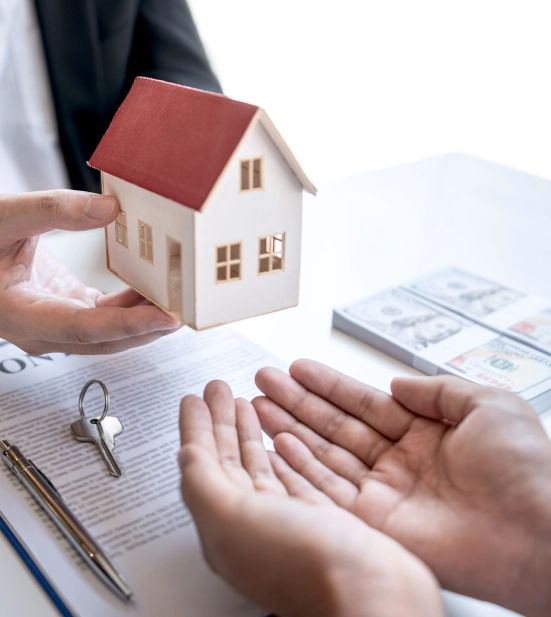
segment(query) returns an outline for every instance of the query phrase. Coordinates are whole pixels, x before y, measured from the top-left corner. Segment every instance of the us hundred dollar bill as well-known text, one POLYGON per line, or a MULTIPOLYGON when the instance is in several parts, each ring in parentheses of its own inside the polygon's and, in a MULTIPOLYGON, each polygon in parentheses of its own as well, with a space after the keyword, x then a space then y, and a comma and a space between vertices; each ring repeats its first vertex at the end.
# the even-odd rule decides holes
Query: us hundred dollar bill
POLYGON ((428 275, 411 283, 408 288, 427 298, 443 304, 451 308, 459 309, 461 313, 475 317, 483 317, 501 309, 517 301, 526 295, 521 292, 455 267, 451 267, 428 275))
POLYGON ((419 351, 437 343, 459 332, 470 324, 459 318, 451 315, 436 306, 431 306, 420 301, 414 296, 400 289, 396 288, 366 299, 344 308, 344 312, 364 323, 366 327, 384 334, 389 338, 410 350, 419 351))

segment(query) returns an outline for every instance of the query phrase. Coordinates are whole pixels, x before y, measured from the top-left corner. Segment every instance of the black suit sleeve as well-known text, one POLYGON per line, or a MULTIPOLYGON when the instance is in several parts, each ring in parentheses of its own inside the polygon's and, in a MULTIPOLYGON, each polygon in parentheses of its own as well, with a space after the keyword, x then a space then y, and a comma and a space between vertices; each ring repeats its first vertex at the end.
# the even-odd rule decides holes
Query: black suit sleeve
POLYGON ((100 191, 99 174, 86 164, 136 77, 147 76, 220 93, 220 85, 209 64, 186 0, 35 0, 43 41, 56 113, 60 142, 73 188, 83 190, 100 191))
POLYGON ((138 75, 151 77, 216 92, 221 92, 221 86, 210 66, 203 46, 186 0, 141 0, 135 26, 129 71, 131 79, 138 75))

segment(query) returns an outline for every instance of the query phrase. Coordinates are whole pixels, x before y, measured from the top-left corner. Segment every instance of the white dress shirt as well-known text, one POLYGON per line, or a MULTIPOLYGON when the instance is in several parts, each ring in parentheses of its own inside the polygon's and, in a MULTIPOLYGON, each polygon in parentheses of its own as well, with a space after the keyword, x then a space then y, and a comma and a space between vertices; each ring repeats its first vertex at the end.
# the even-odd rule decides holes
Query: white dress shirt
POLYGON ((0 193, 41 190, 70 187, 67 171, 59 145, 58 133, 40 29, 33 0, 0 0, 0 193))

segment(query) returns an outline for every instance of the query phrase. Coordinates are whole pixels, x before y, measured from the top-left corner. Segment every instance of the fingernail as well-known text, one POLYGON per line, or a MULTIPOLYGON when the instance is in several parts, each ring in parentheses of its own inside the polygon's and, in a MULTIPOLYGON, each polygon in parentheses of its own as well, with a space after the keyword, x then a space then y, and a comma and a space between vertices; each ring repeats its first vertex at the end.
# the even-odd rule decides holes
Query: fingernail
POLYGON ((85 215, 94 219, 103 219, 112 214, 116 207, 117 202, 114 197, 106 195, 94 195, 89 198, 88 204, 85 210, 85 215))
POLYGON ((174 321, 166 322, 168 321, 159 322, 154 326, 154 330, 160 331, 161 330, 171 330, 178 329, 184 325, 180 322, 175 320, 174 321))

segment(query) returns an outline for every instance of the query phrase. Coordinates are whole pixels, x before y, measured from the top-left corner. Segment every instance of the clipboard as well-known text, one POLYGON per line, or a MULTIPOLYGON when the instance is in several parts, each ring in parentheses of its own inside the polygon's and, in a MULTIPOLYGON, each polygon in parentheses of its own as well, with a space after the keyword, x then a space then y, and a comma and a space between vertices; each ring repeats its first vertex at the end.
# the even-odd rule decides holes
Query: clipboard
POLYGON ((0 532, 12 547, 36 581, 51 601, 62 617, 77 617, 69 609, 67 605, 42 571, 29 550, 0 511, 0 532))

